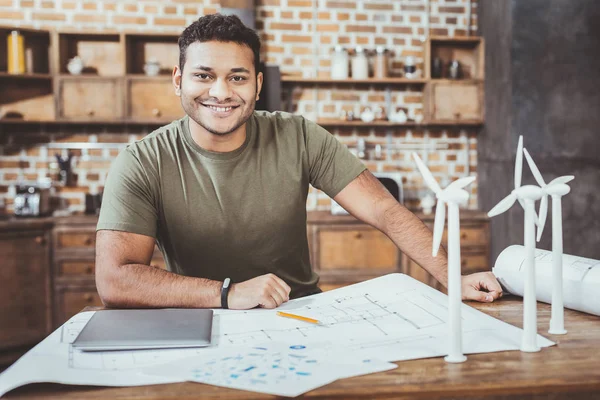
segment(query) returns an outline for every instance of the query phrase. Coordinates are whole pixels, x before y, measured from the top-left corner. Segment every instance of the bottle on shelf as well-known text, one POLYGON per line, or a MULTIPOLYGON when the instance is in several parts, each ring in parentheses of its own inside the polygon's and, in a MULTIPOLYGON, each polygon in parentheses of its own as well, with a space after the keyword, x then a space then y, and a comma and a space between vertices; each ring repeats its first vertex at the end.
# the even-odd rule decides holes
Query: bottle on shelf
POLYGON ((383 78, 387 78, 389 74, 389 65, 388 52, 386 48, 382 46, 376 46, 376 53, 374 61, 374 65, 373 69, 374 73, 374 77, 379 79, 383 78))
POLYGON ((357 46, 355 50, 355 54, 352 60, 352 78, 357 80, 364 79, 368 79, 369 75, 369 62, 367 54, 365 49, 361 46, 357 46))
POLYGON ((11 31, 7 38, 8 73, 13 74, 25 74, 25 53, 24 36, 15 30, 11 31))
POLYGON ((336 45, 332 56, 331 67, 331 79, 347 79, 349 75, 349 58, 347 50, 343 47, 339 45, 336 45))

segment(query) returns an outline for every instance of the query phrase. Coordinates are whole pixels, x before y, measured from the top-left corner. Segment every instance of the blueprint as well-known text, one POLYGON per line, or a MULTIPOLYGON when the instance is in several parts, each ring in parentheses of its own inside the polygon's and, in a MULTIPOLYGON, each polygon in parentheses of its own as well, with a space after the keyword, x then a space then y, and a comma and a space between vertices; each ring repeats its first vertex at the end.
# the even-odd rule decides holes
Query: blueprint
POLYGON ((159 376, 185 377, 189 381, 198 382, 237 389, 250 390, 270 394, 293 397, 332 382, 337 379, 394 369, 398 365, 371 359, 361 359, 347 352, 342 348, 333 346, 329 343, 320 343, 312 345, 292 345, 270 341, 261 345, 253 346, 233 346, 208 350, 197 356, 175 361, 168 364, 147 368, 142 372, 159 376))
MULTIPOLYGON (((447 295, 403 274, 391 274, 332 291, 290 301, 277 309, 320 320, 319 325, 277 316, 275 310, 254 309, 246 311, 216 310, 213 322, 213 346, 209 348, 96 352, 91 353, 74 350, 70 345, 94 312, 81 313, 73 317, 0 375, 0 396, 12 389, 32 382, 51 382, 71 384, 117 386, 132 386, 186 381, 190 377, 186 374, 175 376, 169 375, 168 368, 164 367, 165 375, 143 373, 151 367, 165 365, 179 360, 202 357, 203 352, 221 352, 225 355, 242 347, 249 349, 256 346, 301 345, 312 348, 321 347, 322 352, 333 354, 338 347, 360 360, 394 361, 443 356, 447 353, 447 295)), ((466 354, 520 349, 522 330, 491 317, 468 306, 462 305, 463 349, 466 354)), ((554 344, 538 334, 538 345, 543 348, 554 344)))
MULTIPOLYGON (((586 258, 563 254, 563 299, 564 307, 600 316, 600 261, 586 258)), ((505 249, 499 256, 495 264, 493 271, 502 285, 512 294, 523 296, 524 278, 525 246, 514 245, 505 249)), ((552 264, 553 256, 551 251, 536 248, 535 255, 536 299, 551 304, 552 296, 552 280, 553 268, 552 264)))

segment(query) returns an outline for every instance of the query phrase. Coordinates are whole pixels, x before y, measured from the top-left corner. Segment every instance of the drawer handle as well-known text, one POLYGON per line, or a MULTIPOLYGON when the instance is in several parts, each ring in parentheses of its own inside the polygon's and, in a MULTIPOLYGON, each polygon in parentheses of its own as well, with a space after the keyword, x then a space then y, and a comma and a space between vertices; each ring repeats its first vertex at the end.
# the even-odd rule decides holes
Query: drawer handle
POLYGON ((93 296, 90 294, 85 294, 84 296, 84 300, 89 303, 93 301, 93 296))
POLYGON ((85 245, 89 245, 93 244, 93 239, 88 237, 85 241, 85 243, 84 241, 85 245))
POLYGON ((38 237, 35 237, 35 243, 39 245, 45 245, 46 242, 44 237, 40 236, 36 236, 38 237))
POLYGON ((156 108, 152 110, 153 115, 156 117, 160 117, 161 115, 161 111, 158 109, 156 108))
POLYGON ((88 116, 94 116, 95 112, 93 109, 88 109, 86 113, 87 113, 88 116))
POLYGON ((465 261, 464 259, 461 263, 461 267, 466 267, 467 265, 466 259, 465 261))
POLYGON ((94 269, 93 266, 89 265, 86 268, 86 273, 90 274, 93 273, 94 269))
POLYGON ((355 232, 354 238, 357 239, 361 239, 363 236, 363 234, 359 232, 357 232, 356 234, 355 232))

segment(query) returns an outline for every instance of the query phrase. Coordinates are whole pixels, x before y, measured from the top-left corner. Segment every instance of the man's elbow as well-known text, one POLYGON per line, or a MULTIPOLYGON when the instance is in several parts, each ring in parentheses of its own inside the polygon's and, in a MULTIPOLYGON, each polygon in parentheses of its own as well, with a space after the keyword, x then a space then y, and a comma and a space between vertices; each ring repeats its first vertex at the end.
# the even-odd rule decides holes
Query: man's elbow
POLYGON ((115 268, 111 268, 101 267, 96 269, 96 285, 97 291, 104 306, 108 308, 122 308, 126 307, 123 290, 118 285, 119 280, 114 276, 118 271, 110 271, 115 268))

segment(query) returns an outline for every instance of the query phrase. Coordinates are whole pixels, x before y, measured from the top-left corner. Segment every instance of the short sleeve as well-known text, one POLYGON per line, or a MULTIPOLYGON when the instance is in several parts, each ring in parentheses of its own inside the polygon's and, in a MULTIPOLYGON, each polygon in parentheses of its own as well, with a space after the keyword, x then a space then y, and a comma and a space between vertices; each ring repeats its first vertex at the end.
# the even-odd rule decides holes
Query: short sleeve
POLYGON ((321 190, 326 193, 329 197, 333 198, 352 181, 366 169, 365 165, 356 157, 351 153, 345 145, 341 143, 329 132, 315 123, 305 119, 306 129, 306 147, 308 158, 310 183, 316 188, 321 190))
POLYGON ((156 238, 158 216, 154 193, 147 176, 139 160, 131 150, 127 148, 119 154, 111 166, 105 184, 97 230, 116 230, 140 234, 156 238))

